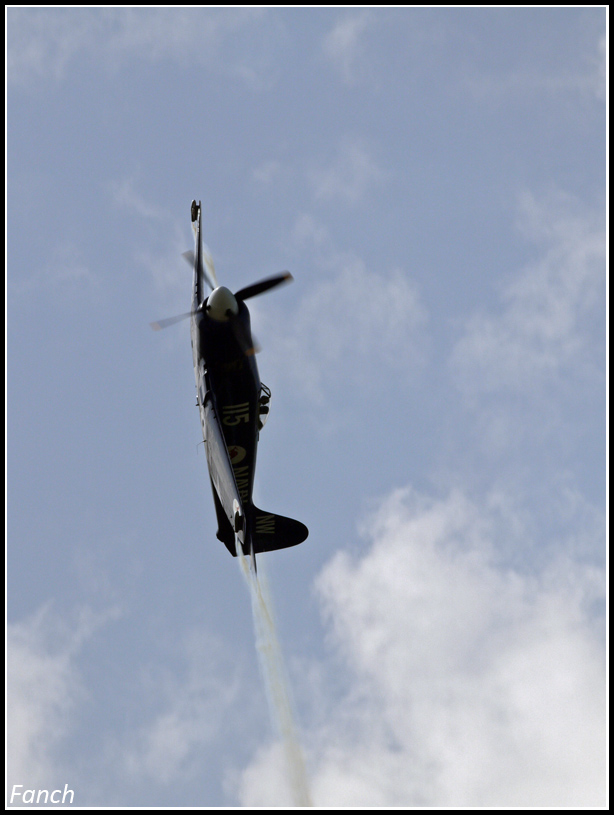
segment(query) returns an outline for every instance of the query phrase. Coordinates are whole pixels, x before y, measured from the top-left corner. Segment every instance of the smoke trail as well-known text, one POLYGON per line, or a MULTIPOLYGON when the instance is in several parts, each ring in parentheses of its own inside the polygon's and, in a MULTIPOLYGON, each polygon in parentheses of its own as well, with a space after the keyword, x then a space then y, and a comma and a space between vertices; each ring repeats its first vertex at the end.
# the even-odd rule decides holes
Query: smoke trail
POLYGON ((277 635, 272 604, 272 599, 266 578, 260 564, 259 575, 254 575, 249 566, 246 557, 238 554, 242 572, 250 590, 257 648, 273 721, 282 738, 291 790, 296 807, 312 807, 303 755, 295 726, 288 683, 281 649, 277 635))

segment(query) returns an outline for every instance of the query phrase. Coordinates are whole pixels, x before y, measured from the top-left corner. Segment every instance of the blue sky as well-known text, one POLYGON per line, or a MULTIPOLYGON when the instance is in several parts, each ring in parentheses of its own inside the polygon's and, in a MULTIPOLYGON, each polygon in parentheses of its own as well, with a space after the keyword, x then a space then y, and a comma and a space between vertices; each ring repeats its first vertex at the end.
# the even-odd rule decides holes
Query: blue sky
POLYGON ((78 806, 285 806, 293 804, 278 734, 271 724, 255 646, 250 601, 237 563, 215 538, 215 517, 200 436, 187 322, 154 335, 148 322, 190 309, 191 272, 180 256, 193 245, 188 212, 192 198, 203 200, 203 231, 221 282, 233 289, 288 268, 296 282, 250 303, 261 378, 273 391, 271 414, 259 446, 255 499, 259 506, 301 519, 311 531, 305 544, 261 559, 272 593, 313 801, 316 806, 605 806, 606 268, 606 9, 365 8, 11 8, 7 10, 8 759, 9 787, 73 789, 78 806))

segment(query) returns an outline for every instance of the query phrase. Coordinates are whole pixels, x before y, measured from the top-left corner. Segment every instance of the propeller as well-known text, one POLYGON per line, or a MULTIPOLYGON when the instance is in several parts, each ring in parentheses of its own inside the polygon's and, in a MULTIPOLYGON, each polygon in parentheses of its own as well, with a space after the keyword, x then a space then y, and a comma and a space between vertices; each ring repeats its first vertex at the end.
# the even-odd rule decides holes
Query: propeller
POLYGON ((211 253, 207 246, 203 242, 201 255, 205 268, 205 277, 209 286, 213 289, 217 288, 219 285, 217 278, 211 253))
MULTIPOLYGON (((245 287, 233 294, 224 287, 216 286, 211 293, 196 310, 150 323, 152 329, 157 331, 163 329, 203 311, 207 311, 211 313, 212 318, 221 321, 230 320, 236 337, 244 352, 248 355, 257 353, 260 349, 256 342, 249 342, 242 324, 236 317, 238 312, 235 308, 238 301, 242 301, 259 295, 277 286, 293 280, 292 275, 287 270, 276 275, 261 280, 245 287)), ((208 250, 203 253, 208 274, 217 283, 211 255, 208 250)), ((193 263, 194 253, 190 251, 183 254, 187 261, 193 263)))
POLYGON ((293 280, 292 275, 287 271, 283 272, 250 285, 239 290, 235 294, 236 300, 245 300, 263 293, 274 287, 293 280))
POLYGON ((158 331, 192 316, 192 312, 182 314, 150 323, 151 328, 156 331, 158 331))
MULTIPOLYGON (((219 286, 211 253, 207 246, 203 243, 201 257, 204 263, 203 275, 209 287, 213 290, 219 286)), ((182 256, 193 269, 195 258, 195 254, 193 250, 189 250, 181 254, 182 256)))
POLYGON ((232 330, 239 345, 243 353, 247 356, 251 356, 260 352, 261 347, 256 338, 251 333, 247 331, 243 322, 233 314, 229 319, 232 330))

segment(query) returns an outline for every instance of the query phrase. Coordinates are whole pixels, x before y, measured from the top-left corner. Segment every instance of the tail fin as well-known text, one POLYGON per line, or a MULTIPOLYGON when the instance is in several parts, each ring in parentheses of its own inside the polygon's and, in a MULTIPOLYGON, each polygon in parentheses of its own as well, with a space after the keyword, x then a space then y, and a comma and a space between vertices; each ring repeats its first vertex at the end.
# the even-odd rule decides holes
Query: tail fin
POLYGON ((265 512, 253 506, 250 522, 252 542, 252 549, 255 554, 286 548, 300 544, 307 538, 309 533, 307 527, 300 522, 284 516, 265 512))

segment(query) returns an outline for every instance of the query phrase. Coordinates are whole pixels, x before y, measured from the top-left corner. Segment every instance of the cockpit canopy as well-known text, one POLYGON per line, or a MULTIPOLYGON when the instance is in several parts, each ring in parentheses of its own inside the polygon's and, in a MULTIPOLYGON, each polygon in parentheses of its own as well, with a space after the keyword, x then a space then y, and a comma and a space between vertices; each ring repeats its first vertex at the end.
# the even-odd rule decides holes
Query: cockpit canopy
POLYGON ((261 383, 261 389, 258 404, 258 429, 261 430, 264 426, 268 418, 270 408, 271 392, 267 386, 261 383))

